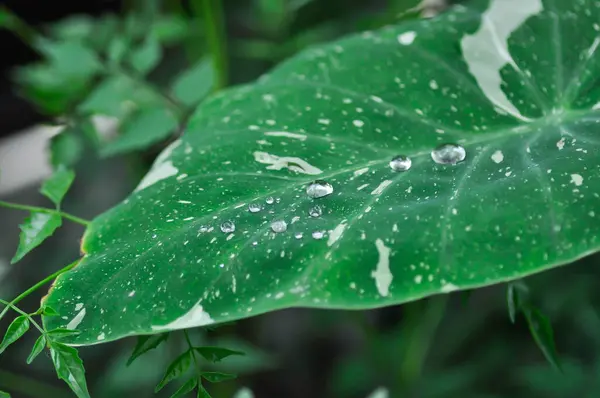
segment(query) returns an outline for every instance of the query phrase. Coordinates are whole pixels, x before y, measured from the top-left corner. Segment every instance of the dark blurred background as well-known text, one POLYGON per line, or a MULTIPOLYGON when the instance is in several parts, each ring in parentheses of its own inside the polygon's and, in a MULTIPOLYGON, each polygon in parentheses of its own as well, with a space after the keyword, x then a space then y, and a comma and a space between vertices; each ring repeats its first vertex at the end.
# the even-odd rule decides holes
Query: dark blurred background
MULTIPOLYGON (((397 397, 422 398, 445 397, 538 397, 559 398, 600 397, 600 319, 598 315, 600 258, 597 254, 569 266, 526 279, 532 300, 551 321, 564 373, 553 370, 537 347, 522 316, 513 326, 508 317, 505 285, 431 298, 402 306, 362 312, 323 311, 299 309, 280 311, 210 330, 194 330, 192 336, 195 342, 245 351, 246 357, 232 357, 211 368, 240 374, 235 381, 206 386, 214 397, 306 398, 310 397, 371 398, 397 397)), ((445 2, 431 1, 421 12, 404 12, 421 3, 415 0, 362 1, 356 0, 228 0, 223 3, 229 65, 229 85, 252 81, 274 65, 307 46, 355 32, 436 13, 445 2)), ((163 49, 161 61, 145 78, 158 89, 207 53, 200 22, 194 18, 192 3, 175 1, 133 1, 91 0, 79 2, 32 0, 7 0, 0 2, 36 30, 62 40, 83 36, 104 24, 110 24, 114 37, 129 35, 144 14, 151 13, 158 22, 148 29, 159 32, 163 49)), ((40 82, 26 68, 48 61, 9 30, 0 30, 0 199, 40 206, 48 205, 37 192, 39 183, 50 171, 47 148, 51 133, 41 125, 56 123, 58 115, 72 108, 57 108, 47 95, 30 89, 40 82)), ((154 397, 153 389, 171 360, 184 349, 182 333, 175 333, 167 342, 126 368, 125 364, 136 339, 81 349, 92 397, 154 397)), ((144 149, 108 158, 98 157, 89 141, 80 147, 86 161, 75 160, 78 177, 63 206, 66 210, 89 219, 119 202, 130 192, 169 137, 165 137, 144 149)), ((50 239, 15 266, 8 265, 18 243, 18 225, 26 214, 0 208, 0 297, 9 299, 77 257, 82 227, 67 223, 50 239)), ((49 359, 42 357, 28 367, 24 362, 36 336, 30 334, 0 356, 0 387, 17 397, 56 398, 73 396, 55 375, 49 359)), ((35 311, 43 291, 24 300, 21 307, 35 311)), ((96 133, 111 135, 111 124, 104 124, 96 133)), ((2 331, 8 326, 10 318, 0 321, 2 331)), ((133 42, 142 40, 146 28, 133 42)), ((156 396, 168 396, 169 389, 156 396)))

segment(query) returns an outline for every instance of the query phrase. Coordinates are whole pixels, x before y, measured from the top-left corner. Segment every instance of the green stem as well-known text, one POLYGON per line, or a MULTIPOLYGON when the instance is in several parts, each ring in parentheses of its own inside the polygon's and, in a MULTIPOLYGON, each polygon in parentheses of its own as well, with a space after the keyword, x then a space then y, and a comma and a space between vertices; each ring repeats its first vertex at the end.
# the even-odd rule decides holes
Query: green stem
POLYGON ((420 376, 437 328, 443 317, 448 299, 448 295, 440 295, 431 298, 421 305, 421 303, 414 303, 409 305, 408 312, 407 326, 409 329, 409 341, 405 355, 400 368, 400 381, 407 387, 411 387, 420 376))
POLYGON ((0 303, 6 305, 5 309, 11 308, 12 309, 18 313, 26 317, 38 330, 42 335, 46 335, 46 333, 42 327, 35 321, 31 315, 23 311, 14 305, 10 302, 0 299, 0 303))
POLYGON ((224 25, 223 8, 220 0, 195 0, 192 4, 196 11, 200 11, 202 13, 208 47, 211 54, 214 69, 217 75, 217 83, 214 89, 218 90, 227 86, 228 80, 228 66, 227 59, 226 42, 224 25))
POLYGON ((200 373, 200 369, 195 353, 193 345, 191 342, 189 335, 187 330, 183 330, 185 337, 186 341, 191 352, 194 363, 197 371, 200 373))
POLYGON ((4 389, 30 397, 44 397, 67 398, 71 397, 71 394, 63 390, 39 381, 39 380, 26 377, 3 370, 0 370, 0 385, 4 389))
POLYGON ((57 214, 69 220, 87 227, 91 223, 89 221, 59 210, 19 204, 3 201, 0 200, 0 207, 4 207, 13 209, 20 210, 50 214, 57 214))
POLYGON ((0 12, 8 14, 6 25, 16 36, 24 42, 33 47, 35 40, 38 36, 37 32, 30 26, 19 17, 6 7, 0 5, 0 12))
MULTIPOLYGON (((32 293, 47 283, 53 280, 60 275, 68 271, 73 268, 78 264, 80 260, 78 260, 61 269, 50 275, 34 285, 11 301, 9 304, 13 306, 32 293)), ((0 319, 7 313, 10 307, 6 306, 0 314, 0 319)))

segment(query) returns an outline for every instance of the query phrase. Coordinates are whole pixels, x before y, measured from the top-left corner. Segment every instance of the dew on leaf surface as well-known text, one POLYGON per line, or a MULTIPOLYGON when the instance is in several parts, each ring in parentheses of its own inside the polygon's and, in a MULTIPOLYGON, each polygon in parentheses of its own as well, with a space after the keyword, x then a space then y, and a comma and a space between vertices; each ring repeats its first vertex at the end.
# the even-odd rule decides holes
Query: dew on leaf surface
POLYGON ((226 221, 222 223, 220 227, 221 231, 225 233, 231 233, 235 231, 235 226, 234 222, 230 221, 226 221))
POLYGON ((275 201, 273 197, 267 197, 265 201, 266 201, 267 204, 273 204, 275 201))
POLYGON ((260 204, 254 203, 250 203, 248 207, 249 212, 254 213, 260 212, 262 210, 262 206, 260 204))
POLYGON ((306 192, 309 197, 315 199, 327 196, 333 193, 333 186, 329 183, 325 181, 321 180, 317 180, 312 183, 306 188, 306 192))
POLYGON ((287 223, 283 220, 276 220, 271 223, 271 228, 273 231, 274 232, 278 233, 285 232, 287 229, 287 223))
POLYGON ((312 233, 312 237, 315 239, 319 240, 323 238, 325 234, 324 231, 315 231, 312 233))
POLYGON ((317 205, 309 209, 309 215, 312 217, 316 218, 321 216, 323 212, 321 206, 317 205))
POLYGON ((434 161, 439 164, 449 164, 454 165, 465 160, 466 156, 466 152, 465 148, 459 145, 453 144, 443 144, 434 149, 431 153, 431 156, 434 161))
POLYGON ((408 157, 403 155, 399 155, 399 156, 394 157, 389 163, 390 168, 394 171, 399 172, 406 171, 410 169, 412 165, 412 160, 408 157))
POLYGON ((297 239, 301 239, 303 238, 303 234, 302 232, 298 232, 294 234, 294 237, 297 239))

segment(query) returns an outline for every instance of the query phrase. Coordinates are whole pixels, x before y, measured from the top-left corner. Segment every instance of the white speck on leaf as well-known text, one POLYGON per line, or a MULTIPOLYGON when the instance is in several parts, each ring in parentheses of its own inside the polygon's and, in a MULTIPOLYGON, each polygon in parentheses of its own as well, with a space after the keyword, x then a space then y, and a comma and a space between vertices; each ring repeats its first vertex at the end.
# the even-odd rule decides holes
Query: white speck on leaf
POLYGON ((371 195, 379 195, 394 181, 390 180, 384 180, 380 185, 371 192, 371 195))
POLYGON ((84 307, 82 310, 78 312, 74 318, 67 324, 66 328, 72 330, 76 330, 79 325, 82 321, 86 314, 86 310, 84 307))
POLYGON ((441 291, 445 293, 447 293, 455 291, 459 289, 459 287, 451 283, 446 283, 441 287, 441 291))
POLYGON ((577 186, 581 186, 583 183, 583 177, 579 174, 571 174, 571 182, 577 186))
POLYGON ((292 171, 312 175, 322 174, 322 170, 309 164, 309 163, 304 160, 297 157, 281 157, 264 152, 256 151, 253 154, 256 161, 263 164, 270 164, 266 169, 273 170, 279 170, 286 168, 292 171))
POLYGON ((164 325, 154 325, 150 328, 155 331, 170 330, 184 329, 212 324, 214 321, 207 312, 205 312, 201 304, 201 299, 186 313, 171 322, 164 325))
POLYGON ((397 37, 399 43, 403 45, 409 45, 413 43, 417 35, 416 32, 412 31, 408 31, 401 34, 397 37))
POLYGON ((265 132, 264 135, 271 136, 280 137, 284 137, 296 139, 303 141, 307 139, 307 136, 303 134, 292 133, 288 132, 265 132))
POLYGON ((378 291, 381 296, 388 296, 390 286, 393 280, 393 276, 390 270, 389 264, 390 248, 386 246, 381 239, 377 239, 375 243, 379 256, 378 262, 375 270, 371 272, 371 276, 375 279, 375 283, 378 291))
POLYGON ((565 139, 564 137, 560 139, 556 144, 557 148, 560 150, 562 150, 564 148, 565 144, 565 139))
POLYGON ((502 152, 503 151, 497 150, 492 154, 491 158, 494 162, 499 164, 500 163, 504 160, 504 156, 502 152))
POLYGON ((344 230, 347 225, 344 221, 338 225, 331 231, 330 231, 327 243, 327 246, 331 246, 337 242, 340 239, 343 234, 344 230))

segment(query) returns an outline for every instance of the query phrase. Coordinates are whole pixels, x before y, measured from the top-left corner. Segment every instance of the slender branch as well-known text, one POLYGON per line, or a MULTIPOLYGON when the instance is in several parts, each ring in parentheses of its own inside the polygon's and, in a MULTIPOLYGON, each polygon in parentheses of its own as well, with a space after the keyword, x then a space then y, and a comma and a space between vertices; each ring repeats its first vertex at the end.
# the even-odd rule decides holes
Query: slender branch
POLYGON ((224 26, 223 6, 220 0, 195 0, 192 5, 196 11, 200 11, 203 16, 203 20, 205 29, 205 33, 212 59, 214 69, 217 75, 217 82, 215 88, 217 90, 226 87, 228 80, 228 68, 225 31, 224 26))
MULTIPOLYGON (((73 268, 78 264, 80 260, 74 262, 63 268, 48 276, 25 291, 15 298, 10 302, 10 306, 14 306, 23 299, 47 283, 53 280, 60 275, 68 271, 73 268)), ((7 305, 0 314, 0 319, 7 313, 10 307, 7 305)))
POLYGON ((90 223, 90 221, 81 218, 59 210, 39 207, 35 206, 31 206, 8 202, 0 200, 0 207, 4 207, 19 210, 29 211, 50 214, 57 214, 71 221, 82 225, 87 227, 90 223))
POLYGON ((420 376, 437 328, 444 315, 449 295, 445 294, 428 299, 424 306, 417 303, 410 305, 409 309, 411 310, 408 314, 407 327, 410 329, 409 340, 403 361, 400 367, 401 382, 410 387, 420 376))
POLYGON ((0 299, 0 303, 6 305, 5 309, 10 308, 17 312, 18 313, 26 317, 38 330, 42 335, 46 335, 46 333, 42 327, 35 321, 31 315, 23 311, 14 305, 10 302, 0 299))
POLYGON ((200 372, 200 368, 196 357, 193 344, 192 344, 187 330, 183 330, 185 337, 187 343, 190 351, 191 351, 192 357, 197 371, 200 372))

